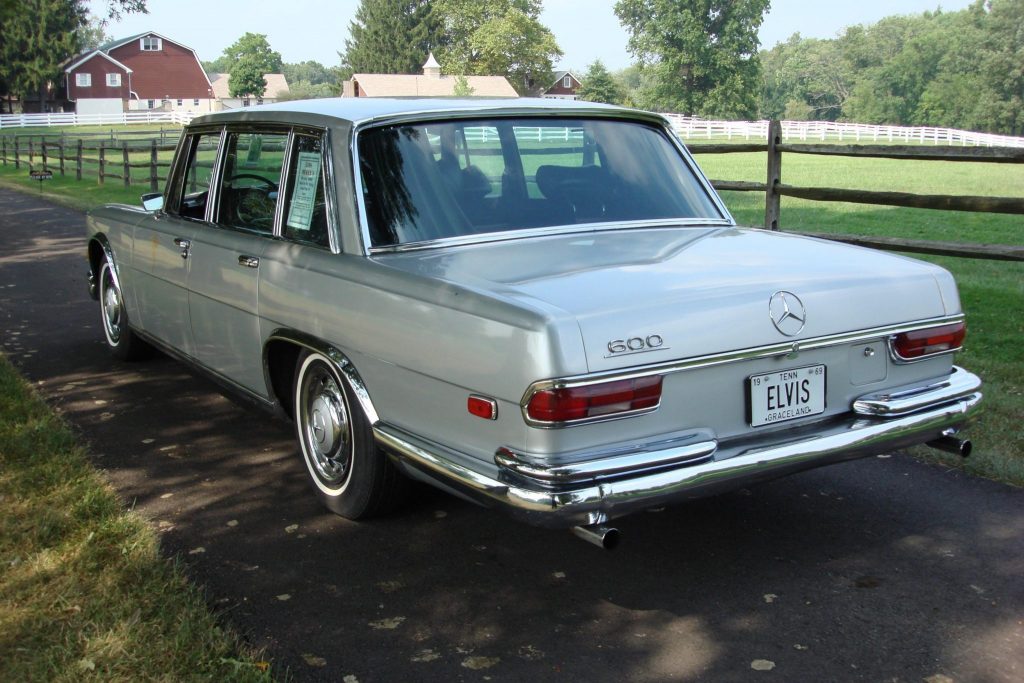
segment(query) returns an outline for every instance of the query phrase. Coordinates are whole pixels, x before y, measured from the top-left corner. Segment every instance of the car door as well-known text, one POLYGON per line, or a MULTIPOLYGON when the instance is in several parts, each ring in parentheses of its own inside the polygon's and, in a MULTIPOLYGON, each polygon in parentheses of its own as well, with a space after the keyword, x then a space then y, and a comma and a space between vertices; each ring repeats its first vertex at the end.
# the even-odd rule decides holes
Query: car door
POLYGON ((178 352, 194 357, 195 353, 188 303, 187 282, 189 276, 191 244, 195 230, 206 221, 211 178, 217 162, 222 131, 218 128, 187 133, 178 152, 178 163, 173 170, 164 209, 151 214, 136 226, 131 265, 136 285, 132 288, 135 293, 140 326, 144 331, 178 352))
POLYGON ((197 358, 201 363, 232 382, 263 397, 269 396, 262 365, 262 343, 258 316, 259 276, 261 258, 274 233, 283 163, 288 149, 289 134, 286 130, 228 129, 224 139, 220 172, 214 186, 215 202, 211 221, 196 228, 191 238, 189 286, 189 308, 197 358))

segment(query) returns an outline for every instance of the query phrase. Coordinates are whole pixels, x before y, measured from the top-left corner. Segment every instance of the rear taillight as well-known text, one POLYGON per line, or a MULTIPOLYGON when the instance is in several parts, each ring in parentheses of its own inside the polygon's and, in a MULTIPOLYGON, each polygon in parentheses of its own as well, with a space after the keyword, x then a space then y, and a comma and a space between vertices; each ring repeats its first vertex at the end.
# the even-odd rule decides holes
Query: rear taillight
POLYGON ((966 332, 966 328, 963 322, 949 324, 896 334, 892 339, 892 348, 897 358, 901 360, 914 360, 937 354, 959 349, 962 345, 966 332))
POLYGON ((577 387, 545 389, 537 392, 530 398, 526 411, 529 418, 538 422, 551 423, 562 423, 593 419, 656 408, 661 400, 662 376, 653 376, 634 379, 619 380, 577 387))

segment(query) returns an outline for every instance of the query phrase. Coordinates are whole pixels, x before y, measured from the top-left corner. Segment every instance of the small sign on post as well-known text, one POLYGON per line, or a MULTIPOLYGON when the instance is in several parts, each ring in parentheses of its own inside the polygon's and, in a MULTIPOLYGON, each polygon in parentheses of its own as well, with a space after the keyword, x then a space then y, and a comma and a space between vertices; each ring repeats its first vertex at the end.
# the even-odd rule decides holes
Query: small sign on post
POLYGON ((39 182, 40 193, 41 191, 42 183, 44 180, 48 180, 52 179, 53 175, 52 171, 46 170, 33 170, 29 172, 30 178, 39 182))

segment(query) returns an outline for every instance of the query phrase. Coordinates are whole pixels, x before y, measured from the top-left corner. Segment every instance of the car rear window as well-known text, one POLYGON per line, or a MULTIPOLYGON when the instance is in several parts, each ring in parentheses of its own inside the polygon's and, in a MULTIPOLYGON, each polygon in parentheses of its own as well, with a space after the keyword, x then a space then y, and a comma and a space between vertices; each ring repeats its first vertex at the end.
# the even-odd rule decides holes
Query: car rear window
POLYGON ((386 126, 361 131, 358 145, 365 209, 372 246, 383 247, 488 233, 589 223, 723 217, 664 130, 637 122, 601 119, 589 120, 544 118, 467 120, 386 126))

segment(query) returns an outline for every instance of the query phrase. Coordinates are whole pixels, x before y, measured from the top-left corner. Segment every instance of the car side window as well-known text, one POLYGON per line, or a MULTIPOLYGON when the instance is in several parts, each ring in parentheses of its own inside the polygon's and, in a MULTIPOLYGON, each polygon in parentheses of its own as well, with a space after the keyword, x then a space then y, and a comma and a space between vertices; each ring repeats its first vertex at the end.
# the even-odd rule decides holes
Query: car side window
POLYGON ((328 215, 325 197, 324 140, 322 135, 296 134, 294 138, 294 146, 289 166, 288 185, 285 203, 282 230, 283 237, 292 240, 326 248, 330 248, 328 215))
POLYGON ((284 158, 287 145, 287 133, 230 132, 226 140, 222 175, 220 182, 216 223, 228 227, 242 229, 268 235, 272 234, 284 158))
POLYGON ((208 202, 211 178, 213 174, 221 133, 216 131, 190 135, 186 142, 187 155, 184 170, 177 182, 173 199, 174 205, 165 207, 168 213, 200 220, 204 219, 208 202))

